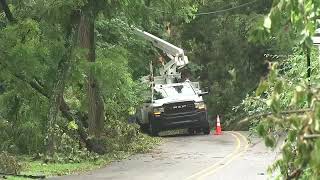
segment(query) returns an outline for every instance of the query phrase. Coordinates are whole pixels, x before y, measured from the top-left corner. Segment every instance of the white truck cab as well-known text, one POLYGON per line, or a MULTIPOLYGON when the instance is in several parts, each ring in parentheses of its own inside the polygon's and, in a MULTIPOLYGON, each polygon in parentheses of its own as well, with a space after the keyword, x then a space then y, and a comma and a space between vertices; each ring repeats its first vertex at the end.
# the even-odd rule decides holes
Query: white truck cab
POLYGON ((162 105, 170 102, 174 102, 190 100, 197 102, 203 102, 203 97, 198 95, 198 91, 192 86, 190 82, 187 81, 182 83, 161 84, 155 85, 154 90, 154 101, 153 106, 164 106, 162 105))
POLYGON ((149 130, 151 135, 157 135, 160 131, 173 129, 188 128, 190 132, 196 131, 200 132, 201 131, 208 135, 210 131, 207 114, 207 109, 202 97, 203 93, 194 87, 191 82, 187 81, 182 83, 160 84, 155 85, 154 88, 153 101, 150 101, 143 104, 142 107, 137 115, 137 121, 145 130, 149 130))

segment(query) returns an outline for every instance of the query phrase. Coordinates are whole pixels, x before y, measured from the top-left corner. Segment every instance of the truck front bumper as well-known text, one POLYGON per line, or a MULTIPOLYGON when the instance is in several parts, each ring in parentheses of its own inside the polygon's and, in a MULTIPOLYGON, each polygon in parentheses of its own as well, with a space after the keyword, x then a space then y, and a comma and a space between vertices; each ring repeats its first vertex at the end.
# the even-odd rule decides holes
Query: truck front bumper
POLYGON ((196 111, 188 112, 171 114, 165 115, 167 114, 163 114, 156 116, 155 114, 151 119, 153 127, 159 131, 172 129, 193 128, 208 128, 209 126, 207 113, 206 111, 202 111, 194 110, 196 111))

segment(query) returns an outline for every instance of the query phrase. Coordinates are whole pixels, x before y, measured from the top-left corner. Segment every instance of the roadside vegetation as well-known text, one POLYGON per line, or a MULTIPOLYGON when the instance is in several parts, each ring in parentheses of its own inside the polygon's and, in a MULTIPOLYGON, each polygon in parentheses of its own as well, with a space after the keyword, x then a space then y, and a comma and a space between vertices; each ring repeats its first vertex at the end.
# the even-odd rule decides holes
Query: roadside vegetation
POLYGON ((284 47, 288 50, 272 54, 265 54, 269 59, 269 74, 260 84, 256 90, 244 100, 237 110, 244 110, 249 117, 245 118, 244 121, 250 121, 254 131, 264 138, 266 145, 274 148, 280 144, 281 155, 277 161, 269 168, 269 171, 277 174, 279 179, 319 179, 320 175, 319 168, 320 138, 319 89, 319 66, 319 51, 313 44, 312 37, 319 26, 320 3, 313 1, 290 1, 280 0, 274 2, 269 13, 253 33, 251 40, 257 43, 278 43, 280 48, 284 47), (280 137, 285 137, 284 142, 278 141, 280 137))
POLYGON ((153 3, 149 1, 144 3, 129 1, 89 1, 83 0, 68 1, 58 0, 21 1, 1 0, 0 9, 0 145, 1 158, 0 174, 18 174, 22 173, 59 175, 68 173, 78 170, 89 170, 98 165, 102 165, 133 153, 142 153, 151 149, 159 143, 159 139, 142 134, 136 124, 128 124, 131 110, 144 101, 142 94, 146 87, 139 83, 139 78, 147 73, 149 60, 157 59, 157 52, 133 34, 131 26, 142 27, 156 32, 166 25, 162 21, 169 17, 176 16, 182 24, 193 9, 194 5, 186 1, 183 5, 187 8, 175 10, 173 6, 166 1, 153 3), (152 8, 160 9, 170 7, 174 13, 163 16, 152 8), (37 168, 37 163, 51 168, 37 168))
POLYGON ((278 173, 280 179, 319 179, 320 158, 320 108, 319 103, 320 63, 318 50, 313 47, 311 38, 319 24, 320 2, 312 0, 299 1, 293 0, 268 0, 247 2, 242 0, 179 0, 141 0, 137 1, 125 0, 28 0, 22 1, 0 0, 0 174, 17 174, 55 176, 90 170, 127 157, 132 154, 148 152, 161 142, 161 138, 153 138, 141 133, 138 125, 128 123, 132 110, 138 107, 144 100, 147 87, 139 82, 140 77, 148 74, 150 60, 157 66, 160 62, 162 53, 137 37, 131 28, 138 27, 170 41, 186 50, 191 63, 181 71, 184 77, 200 82, 210 93, 206 98, 209 114, 212 120, 219 114, 222 118, 223 126, 232 129, 249 129, 263 137, 267 146, 275 148, 279 143, 279 137, 284 137, 285 141, 281 148, 282 156, 270 168, 270 172, 278 173), (311 63, 308 70, 308 58, 311 63))

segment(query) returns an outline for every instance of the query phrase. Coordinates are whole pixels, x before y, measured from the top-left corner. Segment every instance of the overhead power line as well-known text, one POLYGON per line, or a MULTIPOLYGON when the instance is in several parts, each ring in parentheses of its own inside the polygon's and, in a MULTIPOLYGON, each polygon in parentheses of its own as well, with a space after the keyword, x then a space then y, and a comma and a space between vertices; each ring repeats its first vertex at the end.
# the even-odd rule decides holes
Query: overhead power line
MULTIPOLYGON (((248 6, 257 2, 259 1, 257 0, 253 0, 253 1, 242 4, 241 5, 229 8, 226 8, 227 7, 231 5, 229 5, 222 7, 223 9, 215 11, 208 12, 204 12, 193 14, 196 16, 206 15, 215 14, 221 13, 234 10, 234 9, 238 9, 243 7, 248 6), (224 9, 225 7, 226 9, 224 9)), ((155 11, 155 12, 159 12, 169 14, 169 12, 149 7, 145 7, 148 9, 155 11)))
POLYGON ((215 14, 224 12, 231 11, 235 9, 241 8, 247 6, 248 6, 257 2, 257 0, 255 0, 250 2, 242 4, 241 5, 229 8, 215 11, 209 12, 204 12, 195 14, 196 16, 205 15, 215 14))

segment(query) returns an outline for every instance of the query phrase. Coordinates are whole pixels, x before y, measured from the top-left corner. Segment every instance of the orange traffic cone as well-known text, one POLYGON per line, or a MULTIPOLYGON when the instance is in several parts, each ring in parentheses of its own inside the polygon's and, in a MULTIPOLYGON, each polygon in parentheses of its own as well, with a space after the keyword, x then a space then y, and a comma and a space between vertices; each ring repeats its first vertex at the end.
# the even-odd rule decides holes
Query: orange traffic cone
POLYGON ((218 114, 216 124, 216 130, 214 134, 215 135, 222 135, 222 130, 220 122, 220 118, 218 114))

